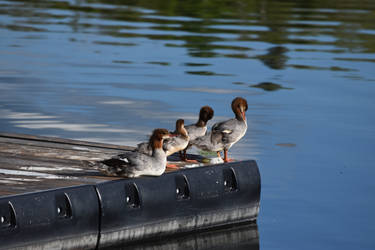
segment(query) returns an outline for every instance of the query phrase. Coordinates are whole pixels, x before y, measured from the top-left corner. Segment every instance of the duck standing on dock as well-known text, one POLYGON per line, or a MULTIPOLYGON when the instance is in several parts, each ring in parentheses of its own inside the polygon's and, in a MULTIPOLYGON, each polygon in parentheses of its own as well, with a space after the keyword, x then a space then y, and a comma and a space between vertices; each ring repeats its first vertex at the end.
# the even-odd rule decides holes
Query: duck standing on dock
MULTIPOLYGON (((176 122, 176 127, 175 131, 171 133, 171 137, 163 141, 163 149, 165 152, 167 156, 171 155, 176 152, 180 151, 187 147, 187 146, 189 142, 189 136, 187 131, 184 126, 184 120, 179 118, 176 122)), ((135 148, 135 151, 146 154, 150 155, 152 154, 152 150, 151 146, 149 142, 138 143, 136 150, 135 148)))
MULTIPOLYGON (((163 149, 165 152, 167 156, 169 156, 176 152, 180 152, 188 146, 189 140, 190 138, 187 131, 184 126, 184 120, 179 118, 176 122, 176 127, 175 131, 171 134, 171 138, 164 140, 163 145, 163 149)), ((145 142, 138 144, 136 149, 134 150, 137 152, 143 153, 149 155, 153 154, 152 153, 151 147, 149 143, 145 142)), ((177 165, 173 164, 167 164, 167 167, 172 168, 178 168, 177 165)), ((180 155, 181 157, 181 152, 180 155)))
POLYGON ((168 138, 172 136, 166 129, 155 129, 152 134, 149 140, 149 144, 151 148, 151 155, 146 154, 139 152, 134 151, 130 151, 100 162, 93 165, 99 168, 99 170, 110 176, 133 177, 138 177, 142 175, 159 176, 165 172, 167 160, 167 156, 163 148, 163 141, 168 138))
MULTIPOLYGON (((214 110, 209 106, 203 106, 200 110, 198 122, 184 127, 187 131, 190 138, 190 141, 192 141, 196 139, 205 135, 207 130, 207 122, 213 118, 214 114, 214 110)), ((183 161, 192 161, 187 159, 186 151, 192 146, 191 142, 189 142, 188 146, 183 150, 183 156, 181 152, 180 154, 181 158, 183 161)))
POLYGON ((203 150, 217 152, 219 158, 220 156, 221 158, 220 151, 224 151, 224 162, 228 162, 232 160, 228 158, 228 151, 231 147, 234 144, 242 138, 245 134, 247 130, 247 122, 245 114, 248 108, 247 102, 244 98, 238 97, 232 101, 231 107, 235 115, 235 118, 220 122, 213 125, 210 133, 209 133, 204 136, 200 137, 190 142, 195 146, 203 150))
POLYGON ((167 156, 171 155, 176 152, 179 152, 187 147, 190 139, 190 137, 184 125, 184 120, 179 118, 176 122, 176 130, 172 133, 174 136, 165 140, 163 144, 163 148, 166 153, 167 156))

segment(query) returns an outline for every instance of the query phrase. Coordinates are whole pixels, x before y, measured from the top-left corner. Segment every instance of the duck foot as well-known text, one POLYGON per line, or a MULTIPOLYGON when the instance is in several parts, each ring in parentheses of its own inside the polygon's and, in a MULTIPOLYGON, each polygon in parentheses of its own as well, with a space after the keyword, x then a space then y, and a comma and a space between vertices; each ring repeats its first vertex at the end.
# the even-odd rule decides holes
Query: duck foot
POLYGON ((180 150, 179 153, 181 161, 192 163, 198 163, 198 161, 196 160, 191 160, 187 159, 187 157, 186 150, 184 150, 183 154, 180 150))
POLYGON ((225 163, 230 162, 234 162, 235 160, 228 157, 228 150, 224 149, 224 159, 223 159, 225 163))
POLYGON ((179 169, 180 167, 175 164, 167 164, 166 167, 172 169, 179 169))
POLYGON ((223 158, 224 162, 228 163, 226 162, 234 162, 235 160, 236 159, 229 158, 228 159, 224 159, 223 158))
POLYGON ((197 160, 193 160, 185 159, 182 161, 190 163, 198 163, 198 161, 197 160))

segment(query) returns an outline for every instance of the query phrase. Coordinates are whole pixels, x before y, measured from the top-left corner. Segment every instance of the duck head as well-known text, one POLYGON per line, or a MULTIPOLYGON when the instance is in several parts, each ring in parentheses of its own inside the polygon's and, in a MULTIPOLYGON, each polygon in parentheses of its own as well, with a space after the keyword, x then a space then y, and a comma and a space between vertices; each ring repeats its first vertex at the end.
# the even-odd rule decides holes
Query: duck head
POLYGON ((247 111, 248 107, 247 101, 243 98, 239 97, 236 97, 232 102, 231 106, 233 111, 235 114, 237 119, 245 121, 246 119, 245 112, 247 111))
POLYGON ((171 137, 171 136, 168 130, 159 128, 160 129, 155 129, 152 134, 149 141, 149 145, 151 145, 153 149, 162 148, 164 138, 165 139, 171 137))
POLYGON ((202 127, 206 125, 208 121, 212 119, 214 115, 214 113, 213 109, 209 106, 204 106, 200 109, 199 118, 199 119, 196 125, 200 127, 202 127))

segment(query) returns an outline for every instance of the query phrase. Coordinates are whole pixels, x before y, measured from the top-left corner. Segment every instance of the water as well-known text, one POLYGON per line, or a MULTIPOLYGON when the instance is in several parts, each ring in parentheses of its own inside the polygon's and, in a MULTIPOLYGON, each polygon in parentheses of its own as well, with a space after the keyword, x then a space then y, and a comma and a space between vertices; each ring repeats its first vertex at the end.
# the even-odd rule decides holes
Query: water
POLYGON ((249 105, 248 115, 249 129, 245 137, 230 150, 230 156, 237 159, 257 159, 262 177, 262 196, 258 227, 260 249, 373 249, 375 245, 373 234, 375 230, 375 167, 375 115, 375 2, 353 0, 335 1, 130 1, 39 0, 35 1, 0 1, 0 131, 24 133, 130 145, 146 140, 152 129, 158 127, 173 128, 176 119, 183 118, 187 124, 195 122, 200 106, 209 105, 215 109, 215 117, 209 124, 234 116, 228 106, 235 96, 245 97, 249 105))

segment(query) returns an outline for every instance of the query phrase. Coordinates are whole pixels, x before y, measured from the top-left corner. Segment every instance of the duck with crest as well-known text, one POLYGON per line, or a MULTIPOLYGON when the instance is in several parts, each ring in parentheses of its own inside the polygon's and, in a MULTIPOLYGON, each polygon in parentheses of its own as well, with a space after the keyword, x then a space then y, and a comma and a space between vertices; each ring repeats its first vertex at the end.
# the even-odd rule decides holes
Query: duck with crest
POLYGON ((224 150, 224 162, 228 162, 233 160, 228 158, 228 150, 237 142, 244 136, 247 130, 247 122, 245 113, 248 108, 247 102, 244 98, 240 97, 236 97, 232 102, 231 106, 232 110, 236 117, 225 121, 219 122, 213 125, 210 133, 191 141, 191 144, 203 150, 217 152, 219 158, 221 157, 220 152, 224 150))
MULTIPOLYGON (((172 137, 165 140, 164 139, 163 145, 163 149, 165 152, 167 156, 169 156, 176 152, 179 152, 187 147, 190 139, 189 135, 187 131, 184 126, 184 120, 179 118, 176 122, 176 128, 174 132, 172 133, 172 137)), ((152 153, 151 148, 149 143, 144 142, 137 145, 137 147, 136 151, 146 154, 150 155, 152 153)), ((176 165, 172 164, 167 164, 167 166, 173 168, 177 167, 176 165)))
POLYGON ((209 106, 202 106, 199 113, 199 118, 197 122, 194 124, 192 124, 184 127, 187 131, 190 138, 189 144, 188 145, 183 151, 183 153, 180 152, 180 156, 183 161, 188 161, 195 162, 195 161, 186 159, 188 158, 186 152, 191 146, 192 145, 190 141, 192 141, 196 139, 205 135, 207 131, 207 122, 213 118, 214 114, 214 110, 209 106))
POLYGON ((167 155, 163 149, 163 141, 168 138, 172 136, 166 129, 155 129, 152 134, 149 140, 149 144, 151 149, 151 154, 146 154, 139 152, 134 151, 130 151, 102 161, 90 165, 97 167, 101 171, 108 175, 112 176, 131 177, 138 177, 144 175, 155 176, 159 176, 163 174, 166 168, 167 159, 167 155))

